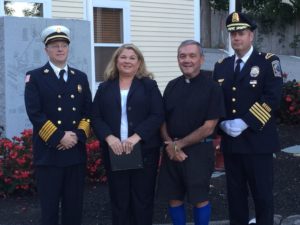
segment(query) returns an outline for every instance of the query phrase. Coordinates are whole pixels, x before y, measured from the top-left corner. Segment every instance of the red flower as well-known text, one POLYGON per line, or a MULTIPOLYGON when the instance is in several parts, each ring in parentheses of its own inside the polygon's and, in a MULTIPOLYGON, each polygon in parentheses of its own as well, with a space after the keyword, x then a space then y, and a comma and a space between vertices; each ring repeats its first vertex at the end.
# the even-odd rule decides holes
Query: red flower
POLYGON ((104 175, 101 179, 100 177, 100 181, 103 183, 106 183, 107 179, 106 175, 105 177, 104 175))
POLYGON ((293 112, 295 109, 295 107, 294 106, 290 106, 289 109, 289 111, 293 112))
POLYGON ((12 178, 4 178, 4 181, 6 184, 10 184, 12 180, 10 179, 12 178))
MULTIPOLYGON (((33 167, 32 160, 33 156, 32 151, 32 130, 30 129, 22 132, 20 137, 14 137, 10 140, 5 138, 0 138, 0 194, 10 194, 17 190, 33 191, 35 190, 33 172, 33 167)), ((100 142, 93 137, 87 140, 86 148, 87 146, 87 178, 92 182, 106 182, 105 171, 102 158, 102 153, 100 147, 100 142)))
POLYGON ((291 102, 292 100, 291 96, 289 95, 287 95, 285 99, 287 103, 288 102, 291 102))
POLYGON ((10 158, 12 159, 16 159, 18 155, 16 152, 10 152, 10 158))

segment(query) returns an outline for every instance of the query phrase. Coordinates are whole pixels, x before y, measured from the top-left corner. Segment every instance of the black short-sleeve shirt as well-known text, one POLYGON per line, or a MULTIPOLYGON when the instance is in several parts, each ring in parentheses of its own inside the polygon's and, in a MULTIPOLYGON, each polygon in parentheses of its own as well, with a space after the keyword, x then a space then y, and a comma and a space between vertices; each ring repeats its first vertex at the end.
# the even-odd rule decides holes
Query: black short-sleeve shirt
POLYGON ((224 104, 222 92, 218 84, 211 79, 207 74, 200 72, 199 75, 191 79, 186 79, 183 75, 169 82, 164 92, 164 97, 163 95, 167 129, 171 138, 182 138, 189 134, 203 125, 206 120, 218 119, 225 116, 224 104))

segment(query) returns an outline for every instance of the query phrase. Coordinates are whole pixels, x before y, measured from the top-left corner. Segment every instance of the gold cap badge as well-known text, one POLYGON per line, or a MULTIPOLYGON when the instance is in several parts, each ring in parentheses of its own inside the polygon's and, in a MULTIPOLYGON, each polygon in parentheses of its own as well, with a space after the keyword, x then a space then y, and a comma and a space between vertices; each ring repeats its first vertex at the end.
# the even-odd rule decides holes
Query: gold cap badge
POLYGON ((240 18, 239 20, 239 16, 238 13, 233 13, 232 18, 232 22, 239 22, 240 18))

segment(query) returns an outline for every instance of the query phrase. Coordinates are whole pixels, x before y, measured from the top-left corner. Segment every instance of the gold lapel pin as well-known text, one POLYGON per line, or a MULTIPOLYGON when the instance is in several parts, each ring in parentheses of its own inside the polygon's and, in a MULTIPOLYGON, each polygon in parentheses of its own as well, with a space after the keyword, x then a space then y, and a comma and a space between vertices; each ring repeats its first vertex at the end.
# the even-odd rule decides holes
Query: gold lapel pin
POLYGON ((82 87, 79 83, 77 86, 77 89, 80 94, 82 91, 82 87))

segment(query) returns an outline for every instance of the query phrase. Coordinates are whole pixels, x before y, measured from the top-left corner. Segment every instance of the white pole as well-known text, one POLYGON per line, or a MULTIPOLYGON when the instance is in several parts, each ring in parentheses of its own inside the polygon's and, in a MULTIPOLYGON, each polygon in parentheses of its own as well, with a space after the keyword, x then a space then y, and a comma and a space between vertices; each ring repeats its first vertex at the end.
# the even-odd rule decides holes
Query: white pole
MULTIPOLYGON (((236 10, 236 0, 230 0, 229 5, 229 14, 230 14, 236 10)), ((233 55, 234 53, 234 51, 231 46, 230 35, 228 35, 228 53, 229 55, 233 55)))

